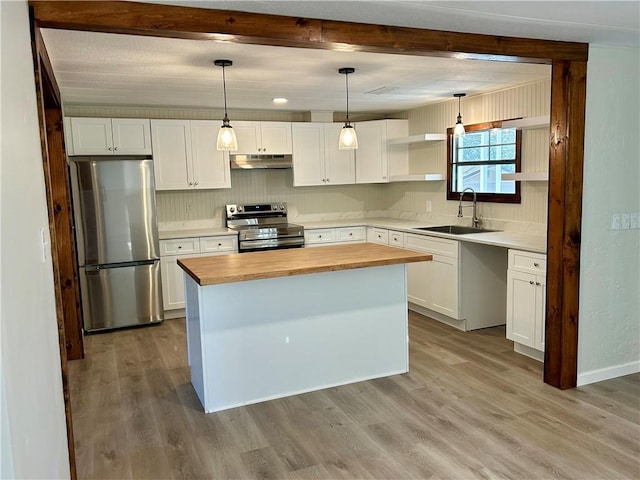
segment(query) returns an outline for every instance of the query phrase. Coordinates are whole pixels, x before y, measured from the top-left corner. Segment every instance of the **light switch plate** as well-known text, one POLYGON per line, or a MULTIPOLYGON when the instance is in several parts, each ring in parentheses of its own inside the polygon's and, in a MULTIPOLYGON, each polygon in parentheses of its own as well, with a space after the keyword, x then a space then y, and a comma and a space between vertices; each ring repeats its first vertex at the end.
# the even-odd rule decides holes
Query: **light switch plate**
POLYGON ((617 230, 621 229, 621 215, 618 213, 614 213, 612 217, 612 221, 611 228, 613 230, 617 230))
POLYGON ((630 214, 630 228, 632 229, 636 229, 640 228, 639 225, 639 212, 635 212, 630 214))
POLYGON ((630 214, 628 213, 622 213, 621 216, 621 229, 629 229, 630 227, 630 214))

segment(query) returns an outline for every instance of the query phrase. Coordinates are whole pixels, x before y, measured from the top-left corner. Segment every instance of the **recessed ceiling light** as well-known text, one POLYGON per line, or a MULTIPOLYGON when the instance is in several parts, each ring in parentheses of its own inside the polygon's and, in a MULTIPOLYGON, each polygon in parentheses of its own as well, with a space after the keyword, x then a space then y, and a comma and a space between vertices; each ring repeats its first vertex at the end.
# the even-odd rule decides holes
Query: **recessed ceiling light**
POLYGON ((277 97, 272 99, 273 103, 277 105, 283 105, 289 102, 287 98, 280 97, 277 97))

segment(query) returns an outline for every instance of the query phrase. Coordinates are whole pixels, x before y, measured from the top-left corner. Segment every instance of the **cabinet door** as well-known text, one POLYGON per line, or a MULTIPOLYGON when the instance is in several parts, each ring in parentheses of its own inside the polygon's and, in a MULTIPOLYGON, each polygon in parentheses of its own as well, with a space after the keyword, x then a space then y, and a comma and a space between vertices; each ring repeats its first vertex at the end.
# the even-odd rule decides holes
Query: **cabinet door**
POLYGON ((323 185, 326 181, 325 170, 324 131, 324 125, 320 123, 294 123, 292 126, 293 138, 293 186, 323 185))
POLYGON ((74 155, 113 155, 113 146, 111 120, 110 118, 80 118, 72 117, 70 121, 72 132, 72 139, 74 155))
POLYGON ((219 122, 215 121, 192 121, 190 123, 192 154, 193 187, 199 189, 231 188, 230 171, 230 165, 228 156, 228 152, 218 151, 216 148, 216 138, 219 128, 219 122))
POLYGON ((507 321, 506 334, 507 338, 521 344, 531 347, 535 347, 536 303, 536 276, 531 274, 516 271, 510 269, 507 273, 507 321))
POLYGON ((458 288, 458 259, 439 255, 433 255, 433 259, 431 263, 431 306, 429 308, 450 317, 457 319, 459 315, 458 288))
POLYGON ((239 149, 231 154, 257 154, 261 153, 261 143, 260 122, 239 121, 237 122, 230 122, 236 134, 239 149))
POLYGON ((156 190, 176 190, 193 188, 191 160, 192 156, 190 126, 189 120, 151 120, 155 183, 156 190))
POLYGON ((337 123, 335 124, 324 124, 324 141, 325 163, 325 176, 326 180, 325 184, 331 184, 335 185, 344 184, 354 184, 356 180, 355 167, 355 154, 354 150, 340 150, 338 147, 339 136, 342 124, 337 123))
POLYGON ((355 125, 358 138, 358 148, 355 154, 356 178, 356 183, 383 183, 388 182, 387 151, 386 145, 387 141, 386 128, 385 121, 361 122, 355 125))
POLYGON ((406 265, 407 271, 407 293, 408 301, 426 308, 432 308, 432 276, 432 262, 420 262, 416 263, 410 263, 406 265))
POLYGON ((201 256, 198 254, 192 254, 194 255, 174 256, 161 257, 160 261, 161 267, 162 288, 164 311, 173 310, 185 307, 184 286, 184 271, 177 264, 177 258, 191 258, 201 256))
POLYGON ((536 336, 534 344, 534 348, 544 352, 545 349, 545 328, 546 306, 546 277, 536 276, 536 315, 535 326, 536 336))
POLYGON ((261 153, 266 154, 292 154, 292 126, 291 122, 261 122, 261 153))
POLYGON ((152 153, 150 127, 150 121, 147 119, 122 119, 114 118, 111 122, 112 126, 113 142, 113 148, 114 154, 148 155, 152 153))

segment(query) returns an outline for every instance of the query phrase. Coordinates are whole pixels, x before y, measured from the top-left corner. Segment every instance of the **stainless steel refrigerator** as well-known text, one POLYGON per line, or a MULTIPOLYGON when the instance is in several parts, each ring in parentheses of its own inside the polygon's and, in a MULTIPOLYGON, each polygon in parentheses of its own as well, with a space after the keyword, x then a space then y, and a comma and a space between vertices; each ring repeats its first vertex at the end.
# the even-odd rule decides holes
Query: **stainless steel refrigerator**
POLYGON ((148 157, 87 157, 71 157, 70 167, 84 329, 88 332, 162 322, 163 314, 153 166, 153 160, 148 157))

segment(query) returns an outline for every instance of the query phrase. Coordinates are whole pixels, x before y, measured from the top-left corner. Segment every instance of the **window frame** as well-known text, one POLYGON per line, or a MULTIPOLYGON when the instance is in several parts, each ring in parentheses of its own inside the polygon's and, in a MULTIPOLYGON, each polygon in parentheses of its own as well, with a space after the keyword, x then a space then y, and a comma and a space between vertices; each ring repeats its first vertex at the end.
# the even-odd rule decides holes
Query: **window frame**
MULTIPOLYGON (((453 171, 454 165, 453 161, 454 145, 454 127, 447 128, 447 200, 460 200, 460 192, 453 191, 453 171)), ((478 202, 506 203, 521 204, 521 182, 515 180, 515 193, 511 194, 486 193, 478 192, 476 195, 478 202)), ((468 132, 498 128, 502 128, 503 120, 465 125, 465 131, 468 132)), ((516 129, 516 144, 515 173, 521 172, 521 158, 522 136, 522 130, 516 129)), ((469 201, 473 199, 473 195, 468 191, 463 194, 463 200, 469 201)))

